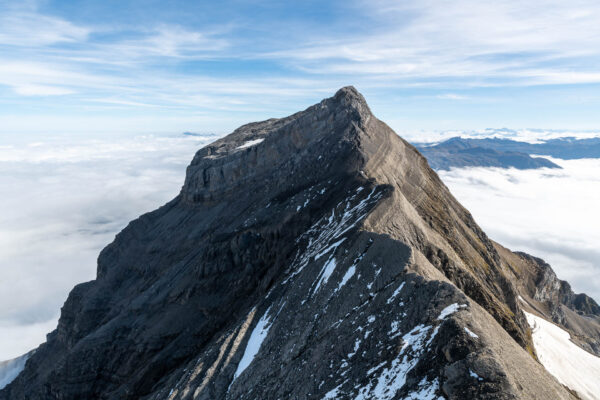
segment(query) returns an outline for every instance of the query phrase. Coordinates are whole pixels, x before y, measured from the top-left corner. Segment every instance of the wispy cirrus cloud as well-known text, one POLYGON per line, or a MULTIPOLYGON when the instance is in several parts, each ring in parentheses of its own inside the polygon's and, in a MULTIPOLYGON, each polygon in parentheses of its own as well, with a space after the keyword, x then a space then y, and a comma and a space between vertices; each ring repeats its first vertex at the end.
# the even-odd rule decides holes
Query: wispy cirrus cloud
POLYGON ((21 47, 38 48, 43 46, 52 45, 59 43, 74 43, 86 41, 91 31, 89 28, 74 24, 64 19, 45 15, 36 12, 35 8, 26 5, 22 7, 13 6, 4 9, 0 16, 0 45, 12 47, 21 47))
POLYGON ((595 66, 599 62, 600 52, 595 45, 600 37, 600 29, 596 22, 600 14, 600 6, 592 1, 563 2, 542 0, 524 3, 515 1, 475 2, 468 0, 441 3, 433 1, 401 2, 384 0, 372 2, 359 1, 355 3, 366 23, 371 23, 372 29, 367 32, 359 31, 354 34, 320 40, 315 38, 296 47, 273 52, 268 56, 289 58, 298 62, 304 70, 314 73, 336 73, 385 76, 390 79, 407 79, 442 80, 441 84, 452 83, 452 78, 470 78, 474 84, 496 85, 499 78, 503 84, 534 85, 600 82, 595 66))
MULTIPOLYGON (((55 74, 25 74, 21 71, 4 71, 3 84, 12 87, 17 95, 80 94, 79 102, 99 97, 101 87, 89 83, 95 78, 108 90, 117 89, 126 97, 135 94, 137 98, 124 99, 123 105, 148 104, 153 102, 139 97, 153 98, 157 89, 147 82, 160 81, 183 99, 188 93, 175 91, 179 86, 178 81, 215 80, 205 93, 219 84, 222 89, 242 94, 245 86, 238 83, 245 80, 261 81, 266 96, 276 89, 293 89, 285 80, 304 80, 310 89, 331 88, 351 82, 363 88, 407 88, 411 87, 462 88, 600 83, 596 67, 600 59, 600 52, 595 45, 600 38, 600 29, 596 23, 600 14, 600 7, 594 1, 582 0, 567 3, 548 0, 537 0, 525 3, 512 0, 476 2, 465 0, 440 4, 434 1, 406 2, 380 0, 372 2, 335 3, 335 8, 346 19, 320 25, 293 20, 285 30, 286 21, 267 15, 260 22, 255 18, 224 20, 222 15, 216 15, 212 25, 176 24, 154 20, 146 24, 77 23, 63 17, 46 15, 33 3, 23 9, 13 6, 3 10, 0 27, 0 43, 8 52, 2 61, 20 64, 40 64, 59 73, 55 74), (269 80, 247 74, 258 65, 277 79, 269 80), (26 90, 30 87, 57 88, 53 90, 26 90), (223 79, 222 70, 228 70, 228 79, 223 79), (210 67, 199 66, 198 62, 206 62, 210 67)), ((277 104, 275 94, 269 103, 277 104)))
POLYGON ((436 97, 440 99, 453 100, 464 100, 468 98, 469 97, 461 95, 450 93, 444 93, 436 96, 436 97))

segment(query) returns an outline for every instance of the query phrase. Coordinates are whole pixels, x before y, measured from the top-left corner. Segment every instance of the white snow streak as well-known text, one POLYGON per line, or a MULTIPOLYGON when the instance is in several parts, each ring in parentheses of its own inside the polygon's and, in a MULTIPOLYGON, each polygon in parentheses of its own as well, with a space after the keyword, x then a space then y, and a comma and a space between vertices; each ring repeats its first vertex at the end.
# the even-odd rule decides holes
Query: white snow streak
POLYGON ((258 144, 264 141, 264 138, 260 138, 258 139, 247 141, 241 145, 236 148, 236 150, 241 149, 247 148, 258 144))
POLYGON ((482 378, 477 374, 470 369, 469 370, 469 375, 474 378, 478 380, 482 380, 482 378))
POLYGON ((434 381, 430 383, 424 378, 419 384, 420 389, 415 392, 409 393, 408 396, 403 399, 408 400, 408 399, 413 400, 434 400, 438 399, 443 400, 445 397, 437 397, 435 393, 439 386, 439 382, 437 378, 433 380, 434 381))
POLYGON ((317 260, 324 255, 328 253, 332 250, 338 249, 336 248, 347 239, 346 238, 342 238, 326 248, 320 252, 315 256, 315 260, 317 260))
POLYGON ((268 315, 270 308, 269 307, 256 325, 251 334, 245 349, 244 354, 238 365, 237 369, 234 375, 232 382, 249 366, 259 351, 262 343, 266 337, 271 326, 268 315))
POLYGON ((461 308, 466 306, 466 304, 462 304, 460 305, 456 303, 453 303, 442 310, 439 316, 438 315, 438 320, 442 320, 446 318, 448 316, 456 312, 461 308))
POLYGON ((354 349, 353 352, 348 354, 347 357, 350 358, 354 356, 360 347, 361 342, 362 342, 360 338, 357 338, 354 345, 354 349))
POLYGON ((593 355, 582 349, 570 341, 570 334, 566 331, 540 317, 524 312, 531 327, 534 345, 539 359, 543 366, 560 382, 578 393, 583 399, 600 399, 600 358, 593 355))
POLYGON ((478 335, 473 332, 466 327, 464 327, 464 328, 467 333, 468 334, 472 337, 474 338, 478 338, 478 335))
POLYGON ((404 286, 406 282, 402 282, 398 287, 392 294, 388 300, 387 299, 387 304, 391 304, 400 292, 404 286))
POLYGON ((323 284, 326 284, 329 279, 329 278, 335 269, 336 265, 336 261, 335 257, 331 257, 333 258, 328 259, 324 266, 321 272, 321 275, 315 286, 313 293, 316 293, 323 284))
MULTIPOLYGON (((375 187, 368 196, 352 208, 348 202, 345 207, 340 216, 336 216, 336 209, 333 209, 330 217, 323 217, 318 221, 306 232, 297 239, 297 243, 303 238, 309 238, 309 243, 305 252, 298 254, 293 264, 298 266, 296 270, 283 282, 284 284, 302 271, 312 258, 317 259, 337 248, 345 239, 340 237, 351 229, 361 220, 366 216, 365 209, 368 203, 372 198, 376 201, 381 197, 381 193, 375 194, 375 187)), ((356 194, 351 197, 352 200, 356 194)))
MULTIPOLYGON (((407 374, 417 363, 420 357, 424 352, 427 345, 432 339, 436 332, 432 332, 428 341, 426 341, 428 334, 431 330, 430 326, 418 325, 402 337, 403 342, 403 346, 396 358, 392 360, 388 368, 384 368, 375 382, 371 382, 359 389, 359 392, 355 400, 390 400, 394 398, 397 392, 404 386, 407 374)), ((434 381, 431 385, 425 387, 418 392, 411 394, 411 396, 419 396, 421 393, 423 397, 408 397, 415 399, 421 398, 428 399, 434 399, 432 396, 437 388, 437 382, 434 381)), ((367 375, 371 374, 373 369, 368 371, 367 375)), ((374 368, 379 369, 384 363, 374 368)), ((424 385, 428 382, 422 381, 424 385)))
POLYGON ((391 337, 389 338, 392 339, 400 335, 402 333, 398 332, 400 327, 400 322, 398 321, 392 321, 390 329, 387 334, 391 337))
POLYGON ((348 281, 355 273, 356 269, 355 265, 350 266, 340 282, 336 290, 336 292, 340 290, 348 281))

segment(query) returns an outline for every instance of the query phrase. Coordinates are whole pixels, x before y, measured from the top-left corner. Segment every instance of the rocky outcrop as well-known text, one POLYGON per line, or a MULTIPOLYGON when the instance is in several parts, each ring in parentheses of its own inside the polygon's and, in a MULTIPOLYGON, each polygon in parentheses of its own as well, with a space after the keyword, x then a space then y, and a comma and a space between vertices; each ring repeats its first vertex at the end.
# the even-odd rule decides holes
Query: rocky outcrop
POLYGON ((63 308, 58 328, 27 362, 24 372, 0 394, 0 399, 46 398, 51 399, 294 399, 351 398, 356 399, 443 398, 460 399, 575 398, 533 358, 530 333, 505 258, 438 178, 418 151, 372 115, 363 97, 350 86, 306 110, 285 118, 248 124, 199 151, 188 168, 182 192, 168 204, 131 222, 99 255, 97 280, 75 286, 63 308))
POLYGON ((541 259, 521 252, 515 253, 533 266, 531 269, 534 274, 533 289, 529 294, 535 300, 552 304, 554 309, 559 305, 563 305, 576 312, 581 315, 588 316, 600 316, 600 306, 591 298, 584 294, 574 294, 569 283, 558 279, 555 273, 549 265, 541 259))
POLYGON ((555 273, 549 265, 541 259, 522 252, 511 252, 500 245, 495 245, 502 257, 507 275, 511 276, 511 281, 515 282, 517 290, 520 294, 521 306, 528 311, 533 312, 560 326, 569 332, 573 341, 581 347, 591 353, 600 356, 600 306, 591 298, 584 294, 575 294, 568 282, 558 279, 555 273))

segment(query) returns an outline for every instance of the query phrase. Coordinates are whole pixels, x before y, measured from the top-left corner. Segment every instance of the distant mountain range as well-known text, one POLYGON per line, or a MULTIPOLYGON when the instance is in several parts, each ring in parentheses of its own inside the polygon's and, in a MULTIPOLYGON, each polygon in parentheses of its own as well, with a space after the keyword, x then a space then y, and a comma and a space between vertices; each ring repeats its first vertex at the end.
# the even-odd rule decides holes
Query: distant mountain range
POLYGON ((556 164, 544 157, 532 157, 532 155, 543 155, 568 160, 586 158, 600 158, 600 138, 592 138, 580 139, 569 137, 545 140, 537 143, 530 143, 508 139, 492 138, 473 139, 467 138, 455 137, 439 143, 414 143, 420 152, 427 158, 431 167, 438 170, 447 170, 453 167, 480 166, 524 169, 549 168, 561 168, 556 164))
POLYGON ((181 134, 185 136, 202 137, 217 137, 218 135, 214 133, 199 133, 187 131, 186 131, 181 134))

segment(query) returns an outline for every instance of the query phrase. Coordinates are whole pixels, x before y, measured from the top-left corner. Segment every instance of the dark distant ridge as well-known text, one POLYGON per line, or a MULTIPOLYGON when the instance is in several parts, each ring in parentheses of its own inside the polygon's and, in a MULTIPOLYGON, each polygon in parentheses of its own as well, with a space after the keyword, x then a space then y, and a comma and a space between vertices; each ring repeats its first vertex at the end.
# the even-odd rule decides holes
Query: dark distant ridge
POLYGON ((187 131, 186 131, 181 134, 185 136, 204 137, 217 137, 218 135, 214 133, 199 133, 187 131))
POLYGON ((434 169, 443 170, 452 167, 479 166, 491 166, 507 168, 512 167, 521 169, 544 168, 560 168, 558 165, 542 157, 530 157, 531 155, 542 156, 549 156, 560 159, 568 160, 588 158, 600 158, 600 138, 592 138, 580 139, 573 137, 565 137, 553 139, 543 140, 538 143, 530 143, 504 138, 468 138, 454 137, 440 143, 415 143, 416 147, 427 157, 430 164, 434 169))
POLYGON ((513 151, 537 155, 545 155, 561 159, 569 160, 587 158, 600 158, 600 138, 596 138, 578 139, 574 137, 563 137, 554 139, 544 140, 539 143, 530 143, 506 139, 495 138, 473 139, 460 139, 474 146, 479 146, 500 151, 513 151))
POLYGON ((448 170, 453 167, 493 167, 526 169, 549 168, 561 168, 561 167, 547 159, 540 157, 532 157, 524 152, 490 147, 481 142, 485 139, 463 139, 459 137, 455 137, 435 145, 417 145, 418 149, 427 159, 432 168, 438 170, 448 170))

